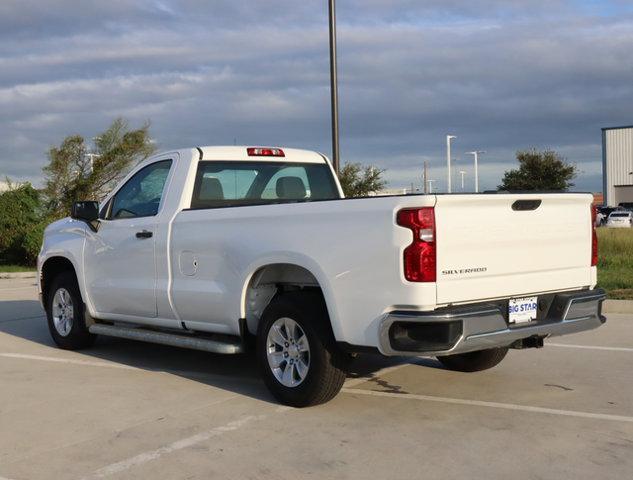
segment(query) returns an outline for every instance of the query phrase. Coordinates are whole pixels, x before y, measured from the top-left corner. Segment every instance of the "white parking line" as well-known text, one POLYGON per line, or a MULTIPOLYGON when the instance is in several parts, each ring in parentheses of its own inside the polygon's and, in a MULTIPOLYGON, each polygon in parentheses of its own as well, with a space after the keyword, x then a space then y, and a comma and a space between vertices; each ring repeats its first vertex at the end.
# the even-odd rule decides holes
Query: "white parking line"
POLYGON ((230 382, 234 380, 243 383, 248 383, 260 386, 261 382, 258 378, 238 377, 234 377, 202 371, 197 371, 170 369, 164 369, 143 368, 114 363, 69 359, 25 354, 13 353, 0 353, 0 357, 29 360, 68 364, 83 366, 110 368, 173 375, 194 379, 199 378, 230 382))
POLYGON ((545 345, 549 346, 567 348, 585 349, 594 350, 608 351, 627 352, 633 352, 633 348, 621 347, 614 347, 594 346, 578 345, 566 344, 548 343, 545 345))
POLYGON ((414 394, 394 393, 359 389, 345 388, 341 391, 351 394, 357 394, 381 397, 389 397, 393 398, 434 402, 461 405, 485 407, 545 414, 604 420, 633 423, 633 417, 616 415, 594 413, 568 410, 555 409, 540 407, 474 400, 443 397, 431 396, 414 394))
POLYGON ((42 361, 89 366, 110 368, 132 370, 143 370, 136 367, 112 363, 69 359, 25 354, 13 353, 0 353, 0 357, 9 358, 42 361))
POLYGON ((104 478, 127 470, 133 467, 138 466, 157 459, 163 455, 187 448, 215 437, 221 436, 225 433, 234 431, 255 420, 259 420, 265 418, 265 414, 261 416, 247 416, 243 418, 190 437, 176 441, 170 444, 151 451, 144 452, 135 456, 119 462, 114 463, 97 470, 90 475, 82 479, 89 480, 104 478))
POLYGON ((2 319, 0 320, 0 324, 3 324, 13 322, 28 320, 41 319, 43 319, 47 317, 44 315, 34 315, 36 316, 23 317, 6 319, 2 319))
MULTIPOLYGON (((28 289, 32 290, 36 290, 37 288, 37 284, 33 284, 31 285, 18 287, 4 288, 1 289, 0 292, 10 291, 23 290, 28 289)), ((2 480, 1 477, 0 480, 2 480)))
POLYGON ((373 379, 378 378, 382 375, 387 374, 408 366, 417 365, 424 365, 418 360, 429 359, 434 359, 434 357, 428 357, 421 356, 417 357, 412 357, 402 363, 389 367, 384 368, 371 373, 371 376, 361 377, 349 379, 344 383, 344 388, 356 387, 360 384, 364 383, 373 379))
POLYGON ((348 388, 355 387, 372 379, 391 372, 398 370, 402 368, 414 364, 410 362, 406 362, 393 366, 384 368, 372 373, 371 377, 362 377, 354 378, 346 380, 344 384, 344 388, 348 388))

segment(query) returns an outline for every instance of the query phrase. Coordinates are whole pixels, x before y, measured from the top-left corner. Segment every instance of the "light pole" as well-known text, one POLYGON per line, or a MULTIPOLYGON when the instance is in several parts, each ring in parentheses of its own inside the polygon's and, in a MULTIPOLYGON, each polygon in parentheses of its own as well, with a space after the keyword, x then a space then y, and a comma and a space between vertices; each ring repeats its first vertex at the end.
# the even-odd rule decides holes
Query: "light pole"
POLYGON ((461 189, 463 192, 464 188, 464 179, 466 172, 462 170, 459 171, 459 172, 461 176, 461 189))
POLYGON ((336 9, 335 0, 329 0, 329 34, 330 56, 330 70, 331 92, 331 105, 332 127, 332 154, 333 168, 338 176, 339 171, 339 123, 338 100, 337 60, 337 46, 336 23, 336 9))
POLYGON ((478 166, 478 158, 479 154, 487 153, 484 151, 473 151, 471 152, 467 152, 467 154, 470 154, 474 156, 474 160, 475 182, 475 192, 478 193, 479 191, 479 187, 478 166))
POLYGON ((447 192, 452 194, 451 181, 451 140, 457 137, 456 136, 450 135, 446 135, 447 160, 447 192))
POLYGON ((436 181, 432 179, 430 179, 426 182, 428 182, 428 192, 430 195, 433 191, 433 183, 436 181))
POLYGON ((100 157, 100 155, 95 153, 86 153, 85 156, 89 159, 90 167, 90 173, 92 174, 94 170, 94 159, 100 157))
POLYGON ((424 195, 428 193, 427 181, 428 177, 428 165, 426 160, 425 159, 424 163, 422 181, 423 185, 423 189, 424 195))

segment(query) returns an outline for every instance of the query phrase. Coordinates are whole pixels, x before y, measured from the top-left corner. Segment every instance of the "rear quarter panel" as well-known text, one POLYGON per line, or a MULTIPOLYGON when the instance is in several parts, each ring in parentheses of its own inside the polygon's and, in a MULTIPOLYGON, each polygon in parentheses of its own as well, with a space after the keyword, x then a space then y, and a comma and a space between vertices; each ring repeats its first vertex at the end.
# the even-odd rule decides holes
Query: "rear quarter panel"
POLYGON ((385 312, 398 308, 433 309, 435 305, 435 284, 412 284, 405 281, 402 272, 402 251, 411 242, 411 231, 394 225, 395 213, 401 208, 409 206, 432 206, 435 196, 418 197, 385 197, 274 205, 183 211, 177 215, 172 228, 171 257, 173 276, 172 299, 181 320, 209 321, 227 333, 237 333, 237 319, 245 317, 244 291, 251 277, 260 267, 274 263, 288 263, 304 267, 317 279, 324 293, 336 340, 361 345, 376 345, 377 324, 385 312), (197 270, 194 275, 185 275, 178 264, 184 253, 197 258, 197 270))

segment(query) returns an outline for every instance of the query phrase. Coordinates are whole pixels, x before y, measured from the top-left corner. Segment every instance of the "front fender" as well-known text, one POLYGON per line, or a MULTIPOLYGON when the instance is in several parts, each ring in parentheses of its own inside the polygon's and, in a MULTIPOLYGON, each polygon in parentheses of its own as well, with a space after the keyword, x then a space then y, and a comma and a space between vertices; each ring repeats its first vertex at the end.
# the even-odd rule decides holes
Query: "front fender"
POLYGON ((63 258, 69 261, 74 268, 82 298, 88 309, 89 313, 93 314, 94 310, 87 294, 83 264, 83 255, 87 232, 87 228, 85 223, 69 219, 64 219, 49 225, 45 231, 41 250, 37 260, 38 274, 38 290, 41 297, 44 292, 42 290, 42 274, 43 268, 46 262, 53 258, 63 258))

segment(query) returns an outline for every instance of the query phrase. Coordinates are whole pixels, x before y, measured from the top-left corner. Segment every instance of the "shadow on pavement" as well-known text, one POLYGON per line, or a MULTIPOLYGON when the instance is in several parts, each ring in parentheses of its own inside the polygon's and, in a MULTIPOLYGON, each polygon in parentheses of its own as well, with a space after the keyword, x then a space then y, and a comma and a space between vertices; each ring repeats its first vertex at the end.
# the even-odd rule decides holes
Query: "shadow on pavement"
MULTIPOLYGON (((253 351, 238 355, 222 355, 108 337, 99 337, 95 345, 79 352, 83 355, 150 371, 159 371, 169 373, 208 385, 268 402, 274 402, 260 378, 253 351)), ((32 300, 9 300, 0 302, 0 332, 48 347, 56 348, 48 330, 45 315, 38 301, 32 300)), ((388 358, 377 355, 360 355, 350 361, 348 377, 373 379, 378 370, 405 362, 406 358, 397 357, 388 358)), ((415 364, 430 367, 438 367, 438 363, 430 359, 417 359, 415 364)))

